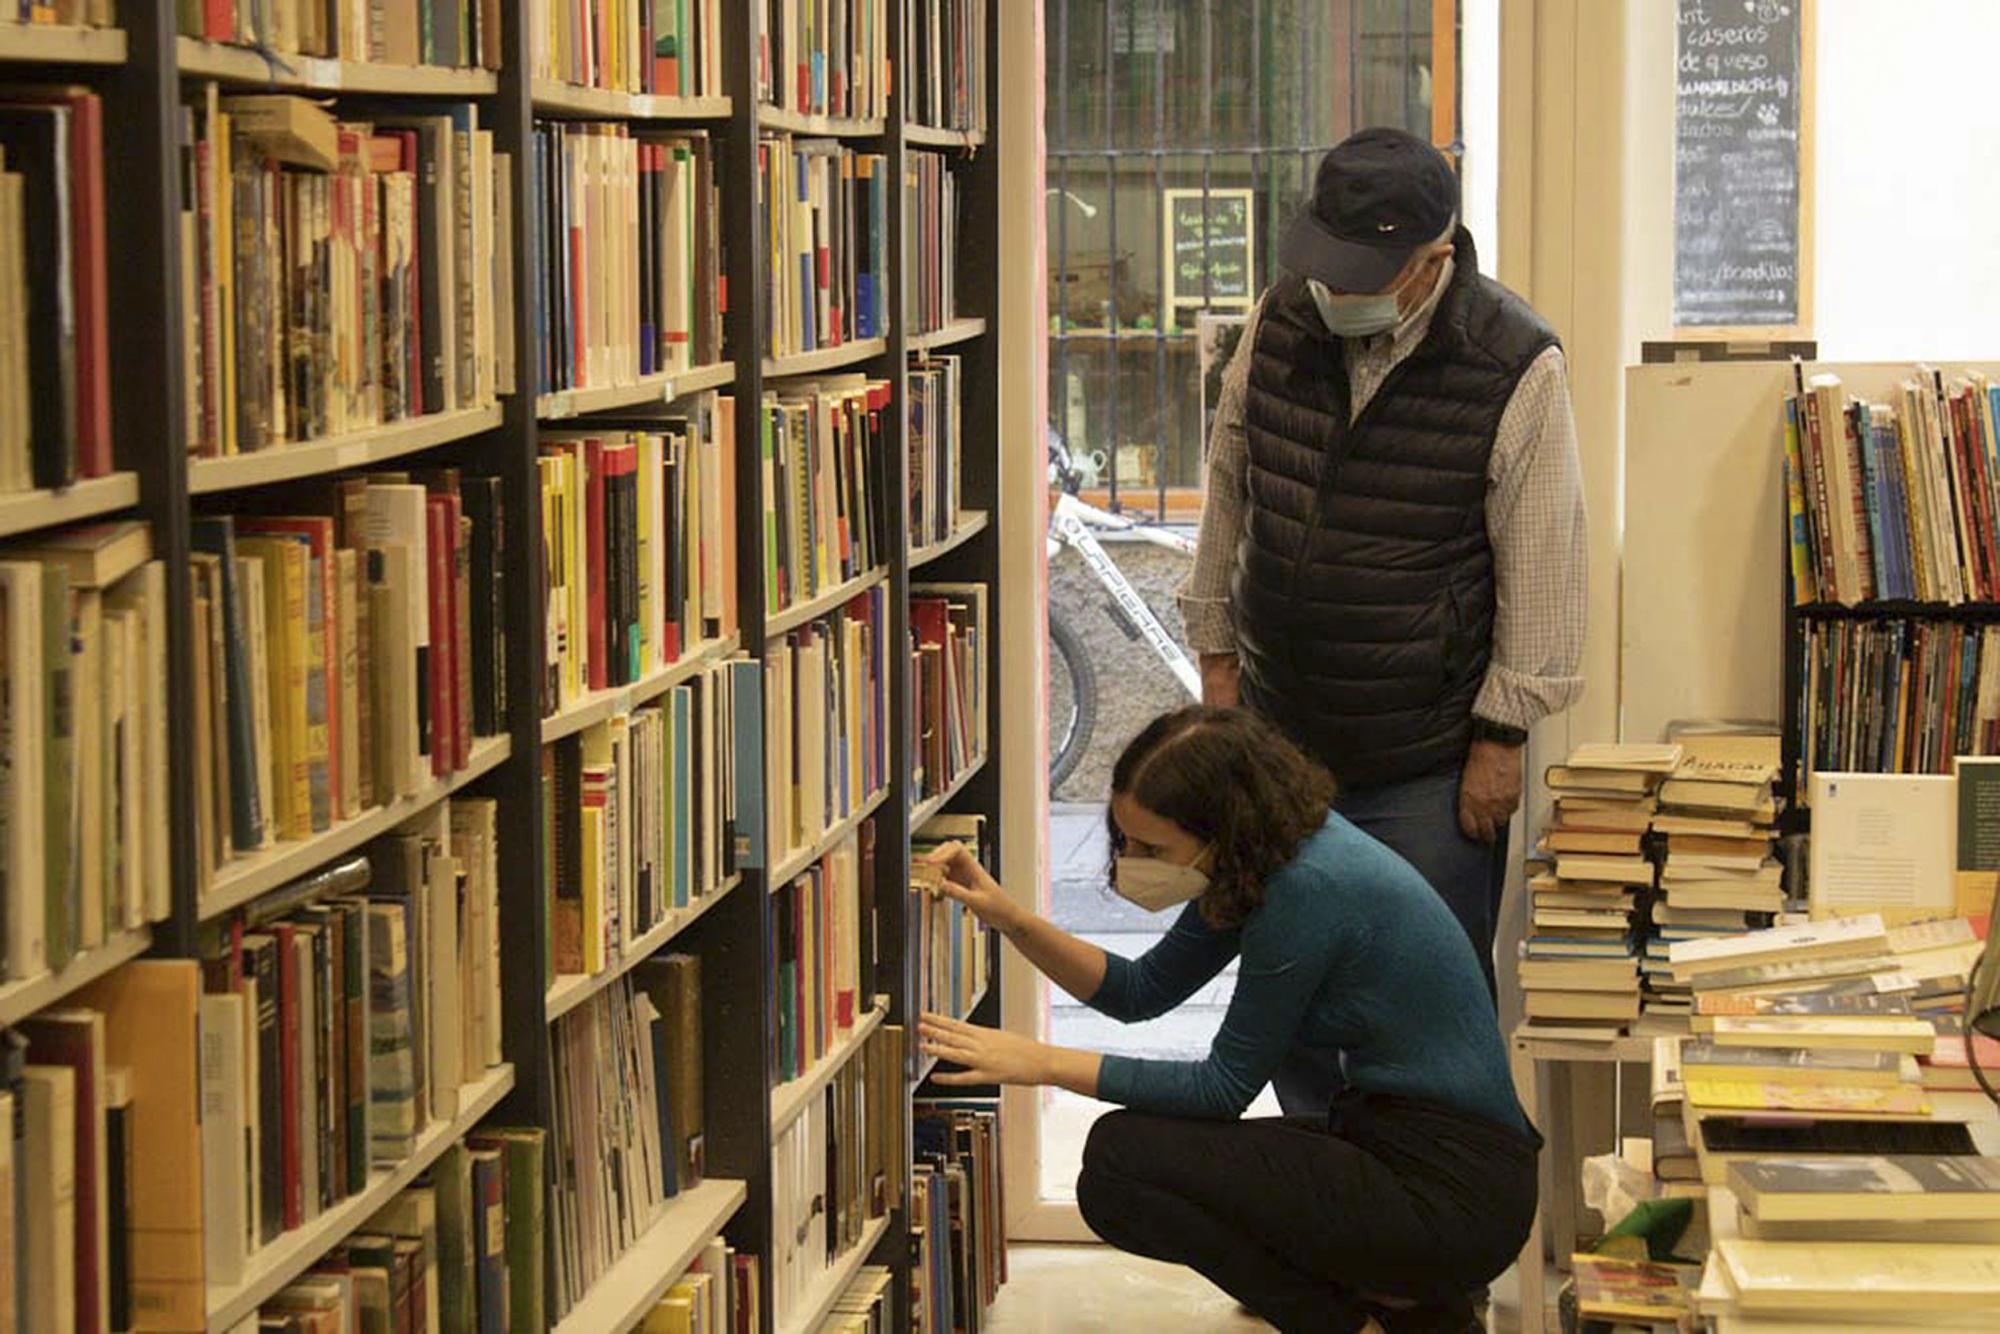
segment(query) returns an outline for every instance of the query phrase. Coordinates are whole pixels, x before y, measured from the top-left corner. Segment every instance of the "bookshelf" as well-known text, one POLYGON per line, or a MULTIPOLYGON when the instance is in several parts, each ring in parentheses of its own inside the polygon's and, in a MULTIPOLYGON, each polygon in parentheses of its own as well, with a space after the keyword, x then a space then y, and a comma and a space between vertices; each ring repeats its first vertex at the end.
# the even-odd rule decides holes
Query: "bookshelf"
POLYGON ((807 1334, 816 1329, 858 1271, 886 1235, 892 1220, 887 1216, 870 1221, 864 1228, 860 1239, 839 1257, 833 1265, 814 1282, 792 1320, 780 1328, 779 1334, 807 1334))
MULTIPOLYGON (((554 1026, 668 949, 700 957, 706 1170, 566 1313, 556 1312, 553 1281, 545 1329, 630 1330, 716 1235, 750 1255, 773 1254, 774 1141, 883 1025, 914 1026, 905 921, 912 828, 942 809, 999 819, 999 700, 989 701, 978 759, 943 794, 919 801, 911 765, 910 586, 914 569, 926 580, 997 585, 999 577, 998 303, 998 153, 1016 150, 989 133, 908 125, 894 94, 882 120, 816 117, 759 104, 749 6, 724 3, 722 96, 689 99, 607 91, 530 77, 534 3, 482 7, 501 18, 499 69, 425 67, 265 53, 179 35, 174 5, 121 6, 125 28, 98 30, 0 24, 0 82, 87 82, 103 99, 106 248, 115 266, 116 316, 109 329, 115 471, 62 490, 0 494, 0 539, 121 515, 145 519, 167 578, 167 699, 194 700, 199 654, 193 619, 197 521, 211 515, 273 513, 361 473, 448 470, 499 478, 504 525, 505 711, 497 734, 475 738, 459 769, 314 833, 202 868, 194 709, 168 708, 171 913, 150 926, 117 933, 52 974, 0 981, 0 1025, 43 1011, 137 957, 197 959, 234 917, 459 795, 497 803, 502 1062, 462 1089, 458 1113, 424 1127, 410 1156, 373 1172, 362 1190, 252 1253, 240 1283, 206 1286, 207 1327, 225 1331, 310 1268, 481 1123, 550 1128, 556 1117, 554 1026), (194 328, 182 208, 184 108, 201 105, 212 83, 222 96, 298 93, 352 120, 469 108, 513 166, 494 243, 511 238, 500 318, 515 362, 512 388, 469 405, 221 457, 196 457, 190 368, 205 354, 179 332, 194 328), (878 589, 887 594, 879 651, 886 684, 886 783, 801 849, 742 861, 715 889, 667 915, 593 976, 553 975, 544 952, 550 912, 535 869, 544 866, 542 751, 669 695, 730 658, 764 659, 774 643, 878 589), (674 662, 546 713, 539 697, 547 606, 536 566, 544 539, 537 463, 549 432, 646 431, 718 393, 736 402, 733 469, 736 628, 684 649, 674 662), (624 122, 637 130, 707 134, 717 169, 729 299, 714 363, 589 388, 546 391, 539 371, 545 218, 530 170, 538 121, 624 122), (919 335, 905 328, 902 275, 919 237, 906 235, 900 189, 890 188, 886 213, 887 331, 794 355, 767 359, 757 221, 757 144, 768 134, 843 138, 884 157, 890 182, 901 182, 909 148, 945 149, 960 186, 956 310, 942 328, 919 335), (888 384, 881 455, 866 477, 884 516, 883 564, 797 605, 767 615, 756 405, 791 379, 858 374, 888 384), (861 985, 876 1003, 806 1076, 773 1086, 773 894, 871 821, 879 955, 861 985), (948 539, 919 547, 910 526, 906 371, 916 353, 962 359, 962 509, 948 539)), ((863 1263, 908 1269, 910 1219, 900 1203, 820 1276, 793 1327, 812 1328, 863 1263)), ((904 0, 888 0, 889 50, 904 42, 904 0)), ((997 679, 999 624, 989 627, 987 680, 997 679)), ((986 50, 998 49, 998 6, 988 6, 986 50)), ((997 984, 975 1017, 997 1021, 997 984)), ((915 1088, 923 1075, 911 1040, 907 1076, 915 1088)), ((907 1318, 907 1283, 897 1283, 898 1323, 907 1318)), ((772 1311, 767 1267, 760 1309, 772 1311)), ((553 1223, 544 1268, 553 1278, 553 1223)))

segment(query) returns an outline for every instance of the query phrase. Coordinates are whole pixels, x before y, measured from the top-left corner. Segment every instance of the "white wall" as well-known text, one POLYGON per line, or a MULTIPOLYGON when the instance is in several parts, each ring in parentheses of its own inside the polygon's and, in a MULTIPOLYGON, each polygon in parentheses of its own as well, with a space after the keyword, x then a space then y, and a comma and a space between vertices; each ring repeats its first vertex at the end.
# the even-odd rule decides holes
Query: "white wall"
POLYGON ((1475 239, 1486 275, 1496 275, 1499 256, 1497 247, 1499 167, 1500 0, 1463 0, 1461 7, 1461 136, 1465 145, 1462 179, 1462 209, 1465 222, 1475 239))
POLYGON ((1821 0, 1817 12, 1814 328, 1825 361, 1989 358, 2000 345, 2000 251, 1993 243, 2000 226, 2000 173, 1993 170, 2000 136, 2000 97, 1995 96, 1993 53, 2000 48, 2000 4, 1990 0, 1821 0))

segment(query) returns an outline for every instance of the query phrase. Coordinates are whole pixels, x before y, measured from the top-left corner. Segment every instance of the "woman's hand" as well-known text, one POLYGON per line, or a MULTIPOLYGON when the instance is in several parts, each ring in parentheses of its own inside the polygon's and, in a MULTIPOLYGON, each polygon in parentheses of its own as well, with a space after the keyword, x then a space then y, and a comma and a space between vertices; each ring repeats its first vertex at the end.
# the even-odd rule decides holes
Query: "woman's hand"
POLYGON ((1014 903, 968 849, 955 841, 940 846, 926 858, 929 863, 942 869, 944 877, 942 892, 966 906, 988 926, 1005 934, 1018 925, 1024 916, 1024 910, 1014 903))
POLYGON ((921 1048, 925 1053, 964 1067, 961 1071, 933 1074, 932 1079, 939 1084, 1038 1084, 1050 1081, 1050 1049, 1046 1044, 1009 1032, 978 1026, 933 1013, 924 1013, 920 1026, 921 1048))

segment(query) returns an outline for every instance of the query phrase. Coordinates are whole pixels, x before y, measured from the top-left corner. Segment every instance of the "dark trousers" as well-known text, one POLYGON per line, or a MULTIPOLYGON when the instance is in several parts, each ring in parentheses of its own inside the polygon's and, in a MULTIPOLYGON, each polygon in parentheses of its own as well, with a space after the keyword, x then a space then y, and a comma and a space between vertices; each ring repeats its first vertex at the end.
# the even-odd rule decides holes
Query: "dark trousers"
POLYGON ((1281 1331, 1353 1331, 1375 1313, 1369 1295, 1416 1303, 1385 1316, 1390 1329, 1464 1334, 1473 1319, 1467 1294, 1515 1261, 1536 1209, 1538 1136, 1418 1101, 1347 1091, 1335 1103, 1330 1116, 1226 1121, 1168 1117, 1123 1110, 1104 1115, 1091 1128, 1076 1189, 1081 1216, 1104 1241, 1132 1253, 1191 1266, 1281 1331))
MULTIPOLYGON (((1495 994, 1494 941, 1506 867, 1506 836, 1491 845, 1464 836, 1458 822, 1459 769, 1446 772, 1395 784, 1337 795, 1336 809, 1361 830, 1394 850, 1422 874, 1448 905, 1472 943, 1488 983, 1489 994, 1495 994)), ((1321 1116, 1343 1083, 1336 1053, 1294 1048, 1271 1080, 1281 1107, 1288 1116, 1321 1116)))

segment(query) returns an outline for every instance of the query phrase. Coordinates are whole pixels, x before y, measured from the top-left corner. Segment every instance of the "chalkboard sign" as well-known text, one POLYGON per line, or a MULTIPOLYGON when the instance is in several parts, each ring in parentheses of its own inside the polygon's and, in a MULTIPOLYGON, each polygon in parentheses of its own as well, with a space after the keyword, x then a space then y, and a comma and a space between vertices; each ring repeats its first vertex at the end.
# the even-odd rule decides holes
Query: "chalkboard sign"
POLYGON ((1799 328, 1806 324, 1802 212, 1808 157, 1802 152, 1811 94, 1802 70, 1805 0, 1678 0, 1674 316, 1678 327, 1799 328))
POLYGON ((1253 251, 1254 194, 1251 189, 1169 189, 1163 192, 1163 312, 1171 325, 1177 307, 1249 307, 1255 302, 1253 251))

